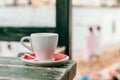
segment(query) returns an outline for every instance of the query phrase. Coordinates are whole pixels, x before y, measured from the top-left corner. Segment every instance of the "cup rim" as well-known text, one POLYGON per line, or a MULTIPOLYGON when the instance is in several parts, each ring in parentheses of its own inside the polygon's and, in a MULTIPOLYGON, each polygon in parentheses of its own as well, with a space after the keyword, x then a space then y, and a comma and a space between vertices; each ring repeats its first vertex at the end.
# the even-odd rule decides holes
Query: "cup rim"
POLYGON ((42 36, 40 37, 49 36, 58 36, 58 34, 56 33, 32 33, 31 36, 42 36))

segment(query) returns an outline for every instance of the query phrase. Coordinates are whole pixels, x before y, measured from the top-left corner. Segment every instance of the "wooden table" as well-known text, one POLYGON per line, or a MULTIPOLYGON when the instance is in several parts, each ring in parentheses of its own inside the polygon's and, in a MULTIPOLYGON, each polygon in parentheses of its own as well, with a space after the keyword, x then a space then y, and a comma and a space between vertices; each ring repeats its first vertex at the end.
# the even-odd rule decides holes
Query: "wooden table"
POLYGON ((74 61, 70 60, 68 60, 66 64, 58 67, 42 67, 28 66, 24 64, 25 63, 21 61, 20 58, 16 58, 4 57, 0 57, 0 80, 73 80, 74 77, 76 72, 76 63, 74 61))

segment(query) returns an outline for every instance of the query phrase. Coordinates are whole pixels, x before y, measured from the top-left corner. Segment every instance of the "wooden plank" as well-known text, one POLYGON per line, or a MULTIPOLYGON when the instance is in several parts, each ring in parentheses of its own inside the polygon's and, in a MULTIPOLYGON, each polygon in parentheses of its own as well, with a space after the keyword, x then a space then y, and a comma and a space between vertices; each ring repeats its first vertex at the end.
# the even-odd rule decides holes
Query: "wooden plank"
POLYGON ((48 68, 50 69, 46 68, 42 68, 38 67, 40 68, 28 67, 14 66, 4 66, 0 65, 0 72, 1 72, 0 76, 0 80, 66 80, 62 77, 65 76, 65 79, 67 77, 66 74, 66 70, 64 69, 57 69, 51 68, 53 69, 48 68))
POLYGON ((72 52, 71 49, 71 35, 72 37, 71 32, 71 24, 72 26, 71 22, 72 24, 71 19, 72 21, 71 17, 72 13, 71 15, 71 8, 72 10, 71 6, 72 8, 71 4, 71 0, 57 0, 56 5, 56 30, 59 35, 59 45, 62 46, 66 46, 66 54, 70 56, 70 59, 72 57, 71 52, 72 52))
POLYGON ((55 28, 51 28, 41 27, 0 27, 0 40, 3 41, 20 41, 21 37, 26 36, 28 36, 32 33, 45 32, 55 32, 55 28))
POLYGON ((25 65, 20 59, 21 58, 9 57, 0 57, 0 72, 1 72, 0 76, 0 80, 73 80, 74 76, 75 76, 76 68, 76 63, 74 61, 70 60, 69 60, 64 64, 60 66, 49 67, 45 67, 29 66, 25 65))

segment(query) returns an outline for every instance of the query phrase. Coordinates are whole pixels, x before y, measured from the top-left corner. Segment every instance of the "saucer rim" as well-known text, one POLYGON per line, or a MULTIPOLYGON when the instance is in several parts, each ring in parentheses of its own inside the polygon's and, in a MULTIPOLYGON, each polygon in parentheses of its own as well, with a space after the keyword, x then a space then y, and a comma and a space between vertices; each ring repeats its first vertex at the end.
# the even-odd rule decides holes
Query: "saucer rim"
MULTIPOLYGON (((64 62, 68 60, 69 60, 69 56, 64 54, 65 56, 65 58, 59 60, 53 61, 36 61, 32 59, 33 60, 29 60, 22 58, 26 55, 24 54, 21 58, 22 61, 26 63, 28 63, 32 64, 30 63, 35 64, 47 64, 52 63, 50 64, 55 63, 57 63, 64 62)), ((59 54, 63 54, 61 53, 56 53, 59 54)), ((32 53, 31 52, 31 54, 32 54, 32 53)))

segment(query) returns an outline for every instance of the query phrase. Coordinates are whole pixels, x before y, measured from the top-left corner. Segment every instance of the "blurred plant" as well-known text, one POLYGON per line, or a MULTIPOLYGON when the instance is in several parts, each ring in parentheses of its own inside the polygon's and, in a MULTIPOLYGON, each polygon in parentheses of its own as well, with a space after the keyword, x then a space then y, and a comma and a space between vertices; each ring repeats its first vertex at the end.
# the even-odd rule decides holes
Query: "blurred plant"
POLYGON ((120 7, 120 0, 117 0, 118 7, 120 7))

